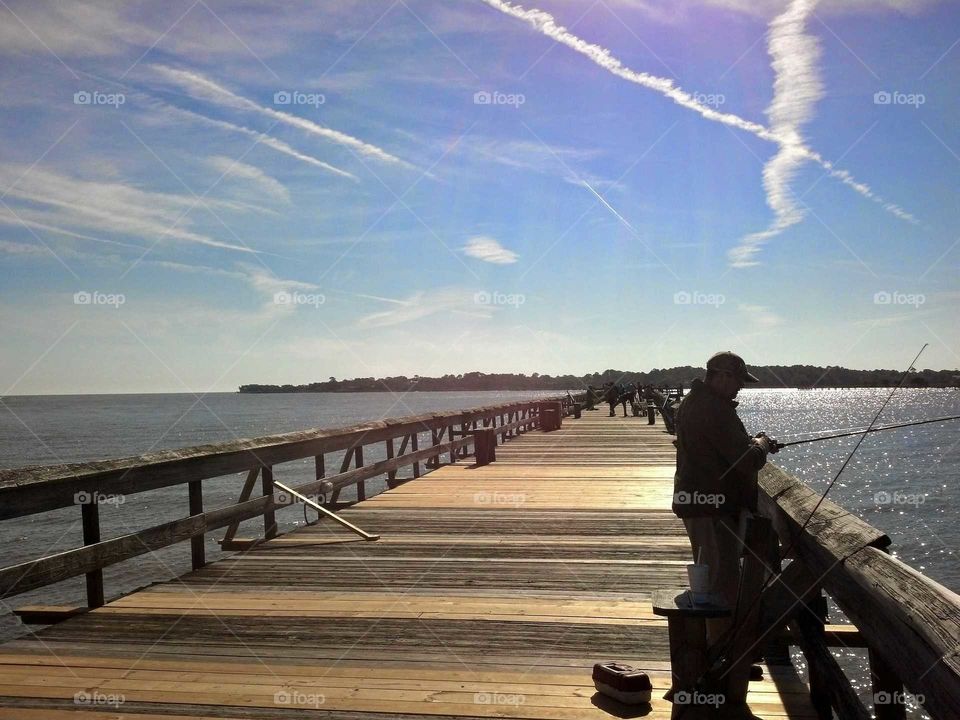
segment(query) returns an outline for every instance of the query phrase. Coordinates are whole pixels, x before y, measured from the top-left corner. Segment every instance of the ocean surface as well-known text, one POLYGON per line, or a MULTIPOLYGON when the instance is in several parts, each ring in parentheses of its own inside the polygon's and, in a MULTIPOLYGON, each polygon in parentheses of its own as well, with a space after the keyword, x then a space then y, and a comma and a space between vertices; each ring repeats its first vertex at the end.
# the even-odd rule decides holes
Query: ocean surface
MULTIPOLYGON (((207 395, 171 394, 6 397, 0 405, 0 468, 121 457, 152 451, 311 428, 335 428, 375 419, 464 408, 557 393, 489 392, 439 392, 435 393, 271 394, 212 393, 207 395)), ((960 591, 960 525, 956 502, 960 501, 960 421, 874 433, 866 438, 828 496, 893 538, 892 551, 900 559, 953 590, 960 591)), ((742 391, 739 411, 749 432, 765 431, 783 442, 867 426, 889 393, 889 389, 760 390, 742 391)), ((79 511, 73 507, 0 523, 0 565, 5 566, 82 544, 79 511)), ((102 537, 107 538, 186 516, 187 500, 185 487, 174 487, 126 497, 123 504, 101 506, 102 537)), ((156 581, 168 580, 189 570, 189 546, 184 543, 104 570, 107 598, 156 581)), ((782 450, 772 461, 821 491, 834 476, 856 442, 856 437, 807 444, 782 450)), ((960 414, 960 389, 900 389, 895 394, 876 424, 883 425, 960 414)), ((0 606, 0 640, 27 632, 7 610, 33 602, 82 603, 84 582, 81 578, 20 596, 0 606)), ((243 480, 239 475, 204 482, 204 508, 211 509, 235 503, 243 480)), ((311 460, 278 466, 276 479, 295 483, 313 478, 311 460)), ((300 506, 278 513, 282 531, 305 522, 300 506)), ((213 534, 207 536, 208 561, 221 555, 213 534)), ((242 527, 237 536, 258 533, 257 520, 242 527)), ((383 483, 368 482, 368 496, 384 488, 383 483)), ((856 665, 863 657, 849 650, 849 661, 856 665)), ((383 458, 365 450, 366 462, 383 458)))

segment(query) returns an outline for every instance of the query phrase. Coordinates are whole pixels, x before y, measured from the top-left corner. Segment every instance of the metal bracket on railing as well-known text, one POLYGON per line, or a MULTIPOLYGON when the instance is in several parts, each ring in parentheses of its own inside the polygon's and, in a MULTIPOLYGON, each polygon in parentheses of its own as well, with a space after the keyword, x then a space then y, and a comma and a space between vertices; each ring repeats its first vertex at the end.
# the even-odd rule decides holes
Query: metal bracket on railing
POLYGON ((359 535, 366 540, 378 540, 381 535, 373 535, 368 533, 349 522, 341 518, 331 511, 307 497, 279 482, 274 479, 274 486, 281 491, 287 493, 313 508, 323 515, 325 515, 359 535))

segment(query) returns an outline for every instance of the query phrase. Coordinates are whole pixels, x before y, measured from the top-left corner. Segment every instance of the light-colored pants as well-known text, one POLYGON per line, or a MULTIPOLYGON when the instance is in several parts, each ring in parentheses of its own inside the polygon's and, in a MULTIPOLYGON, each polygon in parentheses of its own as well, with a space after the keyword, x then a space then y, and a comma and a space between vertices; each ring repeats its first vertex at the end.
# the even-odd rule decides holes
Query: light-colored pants
MULTIPOLYGON (((741 569, 740 561, 743 550, 743 537, 746 513, 738 515, 726 515, 691 517, 683 520, 691 545, 694 561, 709 565, 709 590, 718 596, 721 601, 733 610, 736 605, 741 569)), ((715 644, 732 624, 732 617, 710 619, 706 621, 708 644, 715 644)))

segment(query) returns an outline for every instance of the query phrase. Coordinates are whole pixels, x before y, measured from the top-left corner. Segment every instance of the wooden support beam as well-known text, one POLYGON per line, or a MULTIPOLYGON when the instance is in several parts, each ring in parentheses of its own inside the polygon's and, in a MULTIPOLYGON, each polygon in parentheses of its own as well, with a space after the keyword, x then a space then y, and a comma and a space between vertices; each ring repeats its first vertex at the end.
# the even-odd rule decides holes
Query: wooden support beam
POLYGON ((261 483, 263 496, 271 498, 263 514, 264 524, 264 539, 270 539, 276 537, 277 533, 277 527, 273 502, 272 497, 274 493, 274 480, 272 467, 264 466, 261 472, 261 483))
MULTIPOLYGON (((357 483, 357 500, 358 502, 366 499, 365 486, 365 479, 360 479, 357 483)), ((364 466, 363 450, 363 446, 358 446, 355 451, 355 458, 356 468, 359 469, 364 466)))
POLYGON ((808 663, 812 702, 819 716, 825 720, 833 717, 832 707, 836 709, 838 717, 848 720, 870 720, 870 714, 860 701, 856 692, 824 641, 822 625, 809 613, 800 613, 793 622, 800 644, 808 663))
MULTIPOLYGON (((203 514, 202 484, 202 480, 188 482, 189 506, 189 514, 192 516, 203 514)), ((197 570, 201 568, 206 564, 205 557, 205 538, 202 534, 191 538, 191 553, 192 569, 197 570)))
MULTIPOLYGON (((394 441, 393 438, 386 440, 386 455, 388 460, 393 459, 395 455, 394 441)), ((387 474, 387 486, 392 489, 397 486, 396 479, 396 470, 390 470, 387 474)))
MULTIPOLYGON (((419 449, 419 436, 417 432, 410 434, 411 453, 417 453, 419 449)), ((419 478, 421 474, 420 463, 415 461, 413 464, 413 478, 419 478)))
MULTIPOLYGON (((261 467, 255 467, 248 472, 237 503, 242 503, 249 500, 260 472, 261 467)), ((239 521, 229 526, 220 544, 223 550, 231 550, 230 545, 239 527, 239 521)))
POLYGON ((906 720, 906 705, 904 701, 904 688, 903 683, 892 668, 876 650, 870 648, 868 652, 873 694, 873 707, 876 720, 906 720))
MULTIPOLYGON (((99 507, 97 503, 98 492, 86 493, 85 500, 81 505, 83 541, 85 546, 95 545, 100 542, 99 507)), ((102 569, 97 568, 86 573, 86 592, 88 608, 96 608, 104 605, 104 590, 102 569)))

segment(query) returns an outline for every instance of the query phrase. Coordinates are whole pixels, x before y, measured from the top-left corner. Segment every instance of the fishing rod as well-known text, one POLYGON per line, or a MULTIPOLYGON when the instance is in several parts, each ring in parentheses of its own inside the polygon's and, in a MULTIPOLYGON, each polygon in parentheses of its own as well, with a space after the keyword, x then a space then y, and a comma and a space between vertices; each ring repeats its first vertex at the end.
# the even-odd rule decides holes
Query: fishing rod
POLYGON ((784 448, 797 445, 833 439, 848 437, 856 435, 927 424, 951 421, 960 419, 960 415, 936 418, 871 428, 853 430, 853 431, 783 443, 775 443, 778 450, 784 448))
MULTIPOLYGON (((873 427, 898 389, 902 386, 910 372, 914 370, 915 364, 929 344, 925 343, 903 373, 897 385, 893 387, 866 429, 853 434, 859 434, 860 438, 822 494, 804 522, 793 536, 786 550, 780 555, 781 559, 787 558, 830 491, 855 455, 867 434, 873 431, 873 427)), ((694 690, 699 691, 707 677, 713 672, 717 672, 726 665, 731 667, 741 660, 743 656, 734 660, 728 657, 728 652, 744 626, 743 622, 762 598, 767 589, 783 575, 783 568, 767 578, 743 614, 741 623, 731 627, 726 631, 721 650, 714 660, 700 676, 694 684, 694 690)), ((739 578, 736 606, 739 613, 743 577, 739 578)), ((678 715, 679 720, 691 706, 684 706, 678 715)), ((752 652, 756 643, 745 652, 752 652)), ((803 441, 798 441, 787 445, 797 444, 803 441)), ((719 677, 723 678, 729 670, 719 677)))

